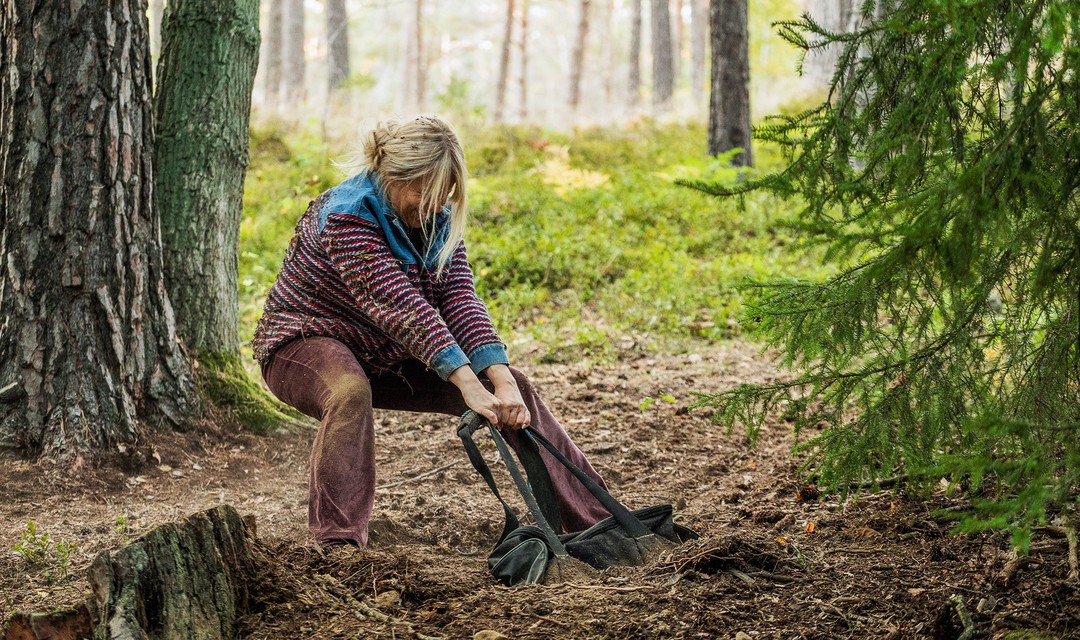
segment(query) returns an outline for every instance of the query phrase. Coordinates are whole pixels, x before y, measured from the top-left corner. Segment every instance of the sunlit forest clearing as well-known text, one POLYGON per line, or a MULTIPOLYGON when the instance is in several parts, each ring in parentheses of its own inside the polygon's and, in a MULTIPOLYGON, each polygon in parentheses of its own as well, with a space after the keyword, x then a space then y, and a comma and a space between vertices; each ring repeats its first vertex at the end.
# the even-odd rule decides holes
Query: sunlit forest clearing
POLYGON ((832 638, 1057 640, 1080 637, 1080 168, 1080 0, 507 0, 455 3, 432 0, 111 0, 106 3, 9 1, 0 16, 0 410, 0 618, 5 640, 387 638, 723 638, 741 640, 832 638), (469 198, 463 248, 453 234, 464 184, 469 198), (554 453, 581 467, 576 480, 554 453))
MULTIPOLYGON (((741 336, 739 286, 749 280, 773 277, 823 277, 831 268, 817 253, 792 247, 795 238, 782 224, 793 205, 764 193, 722 201, 674 184, 677 178, 735 179, 739 171, 702 153, 703 126, 642 121, 612 129, 591 128, 567 132, 533 127, 482 127, 464 130, 464 143, 471 168, 469 250, 479 289, 501 331, 517 348, 533 352, 541 361, 567 362, 585 358, 607 362, 631 348, 688 350, 694 344, 741 336)), ((241 232, 240 284, 243 336, 249 337, 300 211, 314 197, 340 180, 343 174, 332 162, 348 155, 348 143, 335 150, 314 135, 292 135, 280 129, 255 129, 241 232)), ((763 149, 759 165, 777 164, 779 158, 763 149)))

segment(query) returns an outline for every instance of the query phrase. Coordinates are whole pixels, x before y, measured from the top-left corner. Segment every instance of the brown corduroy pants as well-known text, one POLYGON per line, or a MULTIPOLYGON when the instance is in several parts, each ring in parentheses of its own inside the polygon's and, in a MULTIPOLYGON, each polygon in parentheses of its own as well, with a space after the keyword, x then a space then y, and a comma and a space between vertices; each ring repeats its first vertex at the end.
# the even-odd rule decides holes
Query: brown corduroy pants
MULTIPOLYGON (((314 441, 310 460, 308 526, 317 542, 348 541, 364 547, 368 539, 368 523, 373 510, 376 482, 373 408, 440 413, 460 416, 467 408, 456 387, 416 361, 404 363, 399 371, 370 375, 345 344, 328 337, 296 338, 275 352, 261 369, 267 385, 279 399, 321 422, 314 441)), ((581 484, 544 450, 540 452, 547 466, 560 506, 564 531, 579 531, 609 515, 581 484)), ((602 480, 520 371, 511 368, 532 417, 532 426, 556 445, 567 457, 603 486, 602 480)), ((518 445, 516 433, 507 429, 507 442, 516 449, 518 445)), ((487 387, 492 388, 485 378, 480 377, 487 387)))

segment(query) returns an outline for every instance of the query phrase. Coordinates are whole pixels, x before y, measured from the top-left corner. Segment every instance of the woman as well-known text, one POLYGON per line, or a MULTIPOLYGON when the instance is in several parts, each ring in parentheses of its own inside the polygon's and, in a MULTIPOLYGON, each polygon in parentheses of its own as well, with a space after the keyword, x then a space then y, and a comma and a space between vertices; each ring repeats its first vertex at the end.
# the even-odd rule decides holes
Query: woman
MULTIPOLYGON (((463 241, 467 210, 465 161, 459 141, 449 124, 433 116, 380 125, 365 137, 362 160, 354 175, 314 200, 298 223, 279 275, 270 291, 252 344, 268 387, 280 400, 321 421, 313 446, 309 480, 309 529, 318 544, 366 546, 376 487, 373 408, 458 414, 470 407, 505 432, 512 446, 518 445, 513 431, 531 424, 597 481, 602 481, 521 372, 512 368, 482 301, 477 297, 463 241)), ((560 505, 564 531, 580 530, 609 515, 562 466, 545 457, 560 505)))

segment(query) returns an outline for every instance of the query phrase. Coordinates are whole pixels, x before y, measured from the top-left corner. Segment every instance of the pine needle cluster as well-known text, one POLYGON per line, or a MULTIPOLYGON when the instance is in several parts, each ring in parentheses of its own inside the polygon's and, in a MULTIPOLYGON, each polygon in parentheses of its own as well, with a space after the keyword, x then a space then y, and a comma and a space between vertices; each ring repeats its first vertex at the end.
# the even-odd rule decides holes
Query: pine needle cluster
POLYGON ((928 485, 945 477, 969 490, 972 508, 960 522, 960 529, 1011 528, 1017 545, 1026 546, 1031 526, 1075 510, 1080 482, 1080 75, 1080 0, 870 0, 862 7, 862 26, 849 33, 831 33, 808 16, 778 25, 782 36, 808 53, 829 45, 843 47, 827 99, 814 109, 757 127, 755 137, 783 146, 788 165, 781 171, 733 187, 698 182, 688 185, 721 197, 763 188, 803 203, 793 223, 808 242, 821 243, 845 268, 826 281, 756 282, 748 316, 795 373, 791 381, 741 387, 701 398, 721 423, 754 425, 780 411, 794 418, 810 471, 825 485, 842 490, 863 481, 904 473, 928 485))

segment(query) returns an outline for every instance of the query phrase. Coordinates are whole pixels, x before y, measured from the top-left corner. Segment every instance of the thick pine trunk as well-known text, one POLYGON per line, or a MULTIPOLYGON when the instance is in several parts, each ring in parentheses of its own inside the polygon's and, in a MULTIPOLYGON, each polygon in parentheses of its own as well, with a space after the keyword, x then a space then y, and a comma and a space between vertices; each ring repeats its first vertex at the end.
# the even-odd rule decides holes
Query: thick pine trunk
POLYGON ((674 65, 669 0, 651 0, 651 26, 653 87, 652 102, 655 111, 659 113, 667 110, 670 106, 674 91, 674 65))
POLYGON ((153 139, 146 0, 113 0, 93 3, 8 0, 0 15, 0 164, 2 168, 0 238, 0 442, 59 456, 136 442, 142 420, 158 421, 163 415, 177 425, 192 420, 195 406, 189 365, 178 347, 172 310, 165 292, 158 217, 153 207, 153 139))
POLYGON ((510 53, 512 46, 512 37, 515 0, 507 0, 506 7, 506 16, 504 27, 503 41, 499 63, 493 120, 497 123, 503 122, 509 74, 510 53))
POLYGON ((284 0, 267 0, 268 7, 264 41, 264 62, 260 62, 263 76, 264 98, 263 103, 273 111, 279 110, 281 105, 281 95, 283 72, 283 52, 284 0))
POLYGON ((712 156, 737 148, 744 149, 731 161, 738 166, 752 166, 750 127, 750 119, 747 0, 712 0, 710 15, 712 58, 708 153, 712 156))
POLYGON ((163 31, 164 40, 155 105, 157 132, 155 172, 156 197, 161 218, 167 287, 177 315, 179 333, 194 354, 212 353, 239 356, 237 284, 239 227, 242 213, 243 184, 248 161, 248 128, 252 89, 259 53, 258 0, 225 0, 208 4, 198 0, 170 0, 163 31))
POLYGON ((576 113, 580 102, 580 89, 583 72, 585 52, 588 35, 590 0, 580 0, 579 7, 579 17, 570 64, 570 74, 568 100, 568 104, 571 114, 576 113))
POLYGON ((304 0, 283 0, 283 85, 285 101, 288 107, 294 111, 300 108, 305 99, 306 63, 304 42, 305 32, 304 0))
POLYGON ((348 25, 347 12, 345 0, 325 0, 327 33, 328 77, 328 91, 331 95, 345 82, 351 73, 349 57, 348 25))
POLYGON ((631 11, 631 28, 629 54, 628 91, 627 102, 631 110, 636 109, 640 103, 641 69, 640 63, 642 39, 642 0, 632 0, 631 11))

